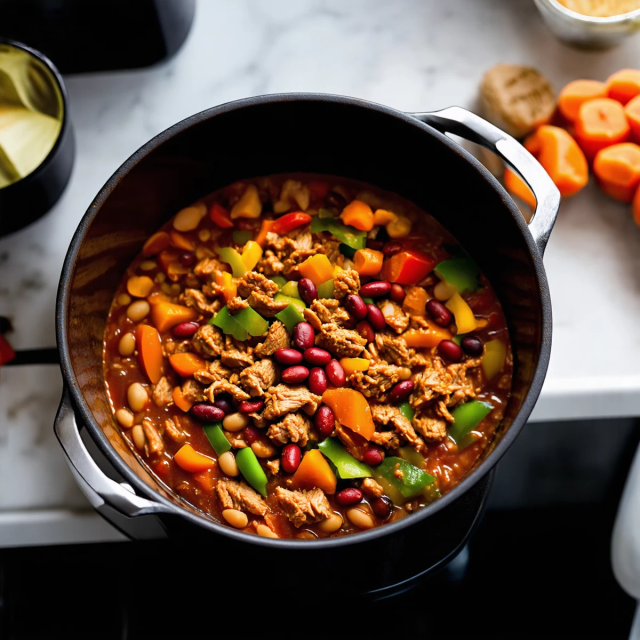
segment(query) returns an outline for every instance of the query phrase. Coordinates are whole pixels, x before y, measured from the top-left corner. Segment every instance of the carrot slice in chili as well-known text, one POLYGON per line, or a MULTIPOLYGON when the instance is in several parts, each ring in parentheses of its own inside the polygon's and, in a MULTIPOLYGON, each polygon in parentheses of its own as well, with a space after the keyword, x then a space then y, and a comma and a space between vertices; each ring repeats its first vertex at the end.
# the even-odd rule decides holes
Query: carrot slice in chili
POLYGON ((336 477, 324 456, 318 449, 313 449, 306 452, 298 468, 292 478, 295 485, 302 489, 311 489, 318 487, 328 494, 334 494, 336 489, 337 481, 336 477))
POLYGON ((623 202, 632 202, 637 187, 640 182, 640 146, 633 143, 623 143, 613 145, 602 150, 596 155, 593 167, 595 175, 602 190, 610 196, 623 202))
POLYGON ((186 352, 184 353, 173 354, 168 358, 172 367, 180 376, 185 378, 193 376, 193 374, 206 368, 206 362, 195 354, 186 352))
POLYGON ((563 117, 571 123, 577 118, 580 107, 585 102, 592 99, 607 97, 607 86, 605 83, 593 80, 586 80, 580 79, 568 83, 562 90, 558 98, 558 108, 563 117))
POLYGON ((608 97, 619 102, 623 105, 627 104, 631 99, 640 94, 640 70, 632 69, 623 69, 609 76, 607 81, 608 97))
POLYGON ((626 141, 630 132, 630 127, 621 104, 615 100, 608 98, 601 98, 588 101, 581 105, 575 124, 576 139, 587 157, 591 159, 601 149, 614 144, 626 141))
POLYGON ((368 440, 372 437, 375 429, 369 405, 367 399, 359 392, 353 389, 344 388, 326 390, 322 398, 323 402, 331 408, 337 420, 342 424, 348 427, 368 440))
POLYGON ((180 387, 174 387, 172 395, 175 405, 184 412, 188 412, 192 407, 193 403, 185 398, 180 387))
POLYGON ((162 231, 154 234, 146 241, 143 247, 142 252, 145 257, 149 257, 154 256, 165 250, 169 244, 169 236, 166 232, 162 231))
POLYGON ((374 225, 374 215, 370 206, 362 201, 354 200, 343 209, 341 216, 344 224, 351 226, 359 230, 366 231, 370 231, 374 225))
POLYGON ((171 245, 182 250, 190 252, 195 251, 195 242, 185 235, 174 230, 170 231, 170 241, 171 245))
POLYGON ((156 328, 161 332, 166 331, 179 323, 192 321, 196 319, 199 314, 195 309, 181 305, 163 301, 153 301, 151 312, 151 318, 156 328))
POLYGON ((138 351, 140 361, 145 372, 150 381, 155 384, 159 381, 163 374, 163 358, 162 345, 159 333, 153 326, 143 324, 138 326, 136 330, 136 344, 138 351))
POLYGON ((190 444, 185 444, 178 450, 174 456, 174 460, 183 470, 195 473, 202 472, 213 467, 215 464, 215 460, 196 451, 193 448, 190 444))
POLYGON ((360 276, 372 276, 377 274, 381 271, 384 257, 382 252, 375 250, 366 248, 357 250, 354 256, 354 267, 360 276))

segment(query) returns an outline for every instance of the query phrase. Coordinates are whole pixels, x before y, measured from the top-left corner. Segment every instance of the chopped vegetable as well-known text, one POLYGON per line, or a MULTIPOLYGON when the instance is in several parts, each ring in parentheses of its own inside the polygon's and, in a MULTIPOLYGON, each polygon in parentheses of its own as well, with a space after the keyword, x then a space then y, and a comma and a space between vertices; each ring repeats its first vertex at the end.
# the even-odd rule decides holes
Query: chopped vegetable
POLYGON ((285 301, 294 306, 301 312, 303 312, 307 305, 300 299, 295 298, 285 295, 279 291, 275 296, 273 300, 280 301, 285 301))
POLYGON ((306 259, 303 263, 299 265, 298 270, 302 276, 310 279, 316 286, 321 286, 320 285, 333 277, 333 266, 327 256, 323 254, 316 254, 306 259))
POLYGON ((412 228, 412 224, 409 218, 402 216, 397 216, 397 218, 386 225, 386 229, 390 238, 402 238, 408 236, 412 228))
POLYGON ((289 306, 282 311, 276 314, 276 318, 281 321, 289 332, 292 333, 296 324, 304 321, 304 317, 301 312, 304 309, 299 309, 295 304, 289 304, 289 306))
POLYGON ((640 94, 640 70, 634 69, 622 69, 611 75, 607 80, 607 87, 608 97, 625 105, 633 98, 640 94))
POLYGON ((236 322, 249 333, 249 335, 256 337, 264 335, 267 331, 269 327, 268 321, 258 314, 255 310, 250 307, 247 307, 231 317, 236 322))
POLYGON ((584 80, 580 79, 568 83, 561 91, 558 98, 558 109, 565 119, 572 123, 577 118, 579 110, 582 104, 587 101, 596 98, 602 98, 607 97, 607 87, 605 83, 593 80, 584 80))
POLYGON ((404 402, 398 406, 401 414, 406 418, 411 421, 412 421, 415 415, 415 411, 411 406, 409 402, 404 402))
POLYGON ((406 249, 385 260, 380 274, 382 279, 394 283, 406 285, 415 285, 428 275, 433 269, 437 262, 430 256, 417 250, 410 249, 406 249))
POLYGON ((180 387, 176 386, 173 390, 172 394, 173 400, 176 406, 184 412, 188 412, 192 407, 193 403, 185 398, 180 387))
POLYGON ((302 489, 312 489, 316 487, 320 488, 326 493, 331 495, 335 493, 337 482, 335 475, 327 461, 318 449, 311 449, 306 452, 298 468, 292 477, 294 485, 302 489))
POLYGON ((370 276, 377 275, 382 268, 384 256, 383 257, 383 252, 365 248, 356 251, 354 257, 354 267, 360 276, 370 276))
POLYGON ((213 467, 215 464, 215 460, 196 451, 193 448, 190 444, 185 444, 174 454, 174 460, 183 470, 195 473, 200 472, 213 467))
POLYGON ((609 146, 597 153, 593 164, 594 173, 602 190, 608 195, 620 201, 630 203, 633 199, 640 181, 640 147, 636 144, 627 142, 609 146))
POLYGON ((185 235, 174 230, 172 230, 169 235, 170 235, 170 241, 171 245, 175 247, 184 251, 190 252, 195 251, 196 246, 194 241, 185 235))
POLYGON ((626 117, 630 125, 632 135, 636 141, 640 140, 640 96, 637 96, 627 103, 624 109, 626 117))
POLYGON ((580 108, 575 125, 576 139, 585 155, 590 159, 594 157, 599 150, 610 145, 626 141, 630 132, 630 126, 626 118, 623 106, 618 102, 609 98, 601 98, 585 102, 580 108))
POLYGON ((236 452, 236 462, 240 471, 247 482, 250 485, 263 496, 267 496, 266 486, 268 481, 266 476, 254 452, 249 446, 236 452))
POLYGON ((491 411, 493 407, 489 403, 472 400, 454 408, 451 412, 454 421, 449 429, 449 437, 459 444, 491 411))
POLYGON ((228 210, 218 203, 215 203, 211 205, 209 212, 210 219, 220 228, 224 229, 228 228, 232 228, 234 225, 230 217, 228 210))
POLYGON ((232 270, 233 277, 237 278, 241 277, 249 270, 246 265, 240 253, 231 247, 217 247, 216 251, 222 261, 228 263, 232 270))
POLYGON ((182 322, 189 322, 195 320, 198 316, 198 312, 194 309, 181 305, 176 304, 159 299, 158 302, 151 302, 151 318, 158 331, 163 332, 182 322))
POLYGON ((261 226, 260 230, 257 237, 256 236, 256 241, 260 246, 264 247, 266 243, 267 238, 267 234, 273 230, 274 220, 263 220, 261 226))
POLYGON ((357 250, 365 247, 366 243, 366 232, 358 230, 352 227, 348 227, 335 219, 329 211, 321 209, 318 216, 314 217, 311 224, 311 232, 316 233, 325 231, 330 233, 343 243, 357 250))
POLYGON ((371 468, 364 463, 359 461, 348 453, 336 438, 327 438, 318 444, 318 449, 334 464, 341 479, 348 479, 370 477, 373 475, 371 468))
POLYGON ((247 340, 248 334, 247 330, 237 322, 229 312, 227 306, 224 306, 209 323, 221 329, 226 334, 231 335, 239 341, 247 340))
POLYGON ((144 257, 151 257, 159 254, 169 246, 169 234, 163 230, 154 234, 147 240, 143 246, 142 253, 144 257))
POLYGON ((227 451, 231 450, 231 445, 222 430, 222 423, 216 423, 212 424, 207 424, 203 425, 203 430, 208 440, 218 456, 220 456, 227 451))
POLYGON ((410 446, 407 445, 398 449, 399 457, 420 469, 424 470, 425 466, 425 457, 420 453, 410 446))
POLYGON ((362 201, 354 200, 344 208, 341 215, 344 224, 348 225, 362 231, 370 231, 374 225, 374 215, 370 206, 362 201))
POLYGON ((222 287, 222 293, 226 303, 231 299, 237 295, 237 285, 233 282, 231 273, 227 272, 216 272, 215 278, 215 282, 222 287))
POLYGON ((428 300, 428 295, 425 289, 421 287, 413 286, 408 288, 408 290, 402 303, 403 310, 411 315, 418 315, 416 316, 424 317, 426 313, 426 304, 428 300))
POLYGON ((340 359, 340 363, 342 366, 347 377, 358 371, 367 371, 369 367, 370 362, 367 358, 350 357, 352 358, 346 357, 340 359))
POLYGON ((331 408, 337 420, 342 424, 363 437, 367 440, 370 440, 374 433, 375 429, 369 405, 367 399, 359 392, 353 389, 347 388, 340 388, 326 390, 322 397, 323 402, 331 408))
POLYGON ((318 293, 319 298, 329 299, 334 297, 334 288, 335 286, 334 279, 330 279, 323 283, 317 287, 318 293))
POLYGON ((298 281, 288 281, 284 286, 280 288, 280 292, 284 295, 298 299, 302 299, 298 289, 298 281))
POLYGON ((243 218, 258 218, 262 211, 262 204, 260 200, 257 187, 250 183, 241 197, 232 208, 230 215, 230 219, 243 218))
POLYGON ((193 353, 187 352, 176 353, 169 356, 169 361, 172 367, 180 376, 185 378, 193 376, 194 373, 206 369, 206 362, 199 356, 193 353))
POLYGON ((459 293, 455 293, 446 303, 446 307, 454 314, 456 326, 459 334, 469 333, 477 328, 477 322, 473 313, 473 312, 465 300, 461 297, 459 293))
POLYGON ((344 243, 341 243, 338 248, 341 254, 350 259, 353 259, 355 255, 357 250, 344 243))
POLYGON ((441 262, 433 269, 440 279, 455 289, 458 293, 462 295, 474 292, 479 288, 479 271, 474 261, 469 258, 453 258, 441 262))
POLYGON ((488 380, 492 379, 503 369, 507 353, 507 349, 506 344, 501 340, 495 339, 485 343, 485 350, 481 363, 485 378, 488 380))
POLYGON ((528 205, 533 209, 535 209, 537 202, 535 196, 524 180, 508 167, 506 167, 503 178, 505 186, 508 192, 517 197, 528 205))
POLYGON ((144 298, 148 296, 153 288, 154 284, 153 280, 147 276, 131 276, 127 282, 127 290, 130 295, 134 297, 144 298))
POLYGON ((367 304, 373 304, 375 303, 373 298, 369 297, 363 297, 363 301, 367 304))
POLYGON ((393 221, 397 218, 396 214, 390 211, 383 209, 377 209, 374 214, 374 224, 384 226, 393 221))
POLYGON ((232 235, 232 238, 235 243, 242 246, 252 239, 253 235, 251 231, 247 230, 235 230, 232 235))
POLYGON ((413 348, 430 348, 435 347, 443 340, 451 340, 451 333, 448 329, 441 327, 425 319, 428 324, 428 328, 419 329, 419 330, 410 329, 404 332, 401 336, 404 340, 407 346, 413 348))
POLYGON ((419 493, 429 484, 435 481, 435 478, 431 476, 421 469, 399 457, 393 456, 387 456, 382 463, 373 469, 374 477, 376 480, 383 479, 398 491, 405 500, 411 498, 419 493))
POLYGON ((163 355, 161 338, 156 328, 149 325, 139 324, 135 332, 136 342, 136 346, 141 364, 151 383, 157 384, 163 374, 163 355))
POLYGON ((301 212, 294 212, 282 216, 275 221, 272 227, 272 231, 280 235, 284 235, 297 228, 306 224, 310 223, 312 218, 308 214, 301 212))
POLYGON ((247 270, 250 271, 255 267, 262 256, 263 252, 262 248, 256 241, 249 240, 245 246, 242 255, 242 260, 247 270))
POLYGON ((283 276, 277 275, 276 276, 270 277, 269 280, 270 280, 278 285, 280 292, 285 284, 288 282, 283 276))

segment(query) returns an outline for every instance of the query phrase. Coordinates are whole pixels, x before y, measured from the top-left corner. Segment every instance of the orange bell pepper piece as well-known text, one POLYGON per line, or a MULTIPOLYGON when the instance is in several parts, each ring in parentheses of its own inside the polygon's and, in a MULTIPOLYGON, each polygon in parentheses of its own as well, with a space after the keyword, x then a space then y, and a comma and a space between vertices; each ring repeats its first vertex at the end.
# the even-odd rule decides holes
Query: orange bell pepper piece
POLYGON ((237 285, 233 282, 232 275, 228 272, 217 272, 215 278, 215 282, 223 288, 223 296, 227 302, 231 299, 237 295, 237 285))
POLYGON ((154 256, 165 250, 169 245, 169 234, 163 231, 160 231, 152 235, 145 243, 142 250, 142 254, 146 257, 154 256))
POLYGON ((176 386, 173 390, 172 394, 175 405, 185 413, 189 411, 192 407, 193 403, 185 398, 180 387, 176 386))
POLYGON ((341 217, 344 224, 351 226, 359 230, 366 231, 370 231, 374 225, 374 215, 370 206, 362 201, 354 200, 345 207, 342 212, 341 217))
POLYGON ((318 449, 311 449, 305 453, 301 462, 292 479, 294 484, 301 489, 307 489, 320 488, 327 494, 334 494, 336 489, 337 481, 336 477, 328 463, 322 454, 318 449))
POLYGON ((145 372, 150 381, 155 384, 159 381, 163 374, 163 356, 161 339, 157 329, 149 325, 140 324, 137 328, 135 333, 136 339, 136 345, 140 361, 145 372))
POLYGON ((579 110, 575 125, 576 139, 587 157, 591 160, 599 150, 610 145, 626 141, 630 132, 630 126, 625 115, 623 106, 615 100, 608 98, 601 98, 584 102, 579 110))
POLYGON ((623 202, 632 202, 640 180, 640 146, 633 143, 622 143, 605 148, 599 151, 594 160, 593 169, 599 184, 603 191, 612 197, 623 202))
POLYGON ((189 352, 170 354, 169 360, 172 367, 180 376, 185 378, 193 376, 193 374, 206 368, 206 363, 202 358, 195 354, 189 352))
POLYGON ((558 98, 558 108, 563 117, 569 122, 573 122, 577 118, 579 109, 583 103, 591 99, 607 97, 607 86, 605 83, 593 80, 584 80, 580 79, 568 83, 561 91, 558 98))
POLYGON ((640 94, 640 70, 632 69, 623 69, 609 76, 607 83, 608 97, 619 102, 623 105, 627 104, 630 100, 640 94))
POLYGON ((302 276, 311 279, 316 286, 319 286, 325 282, 333 278, 333 267, 327 256, 323 254, 317 254, 306 259, 299 267, 299 271, 302 276))
POLYGON ((365 248, 357 250, 354 256, 354 267, 360 276, 370 276, 377 275, 382 268, 384 257, 383 253, 379 251, 365 248))
POLYGON ((445 328, 440 327, 430 322, 427 329, 411 329, 404 332, 401 337, 404 339, 408 347, 413 348, 432 348, 436 346, 443 340, 451 340, 451 332, 445 328))
POLYGON ((413 286, 407 290, 402 306, 403 310, 411 315, 425 316, 426 310, 426 304, 428 300, 428 295, 425 289, 421 287, 413 286))
POLYGON ((416 250, 408 249, 398 253, 384 261, 381 273, 381 279, 394 283, 409 285, 414 285, 419 282, 431 272, 437 263, 431 256, 416 250))
POLYGON ((266 243, 267 233, 273 231, 274 220, 265 219, 262 222, 260 230, 255 240, 263 249, 266 243))
POLYGON ((151 310, 151 317, 154 324, 158 331, 163 332, 182 322, 187 322, 195 320, 199 314, 195 309, 181 305, 176 304, 169 302, 160 301, 153 304, 151 310))
POLYGON ((533 193, 526 183, 514 172, 507 167, 505 170, 503 179, 506 188, 508 192, 517 197, 528 205, 533 209, 535 209, 537 202, 533 193))
POLYGON ((231 220, 229 211, 221 205, 217 203, 213 203, 209 210, 209 216, 212 221, 220 228, 224 229, 228 228, 232 228, 234 225, 233 221, 231 220))
POLYGON ((215 464, 215 460, 196 451, 193 448, 190 444, 185 444, 178 450, 174 456, 174 461, 185 471, 196 473, 202 472, 213 467, 215 464))
POLYGON ((367 371, 371 362, 365 358, 350 357, 352 358, 346 357, 340 359, 340 363, 342 366, 347 377, 358 371, 367 371))
POLYGON ((338 389, 330 389, 324 392, 322 399, 333 411, 336 418, 339 422, 368 440, 372 437, 375 429, 368 402, 361 392, 347 388, 340 388, 338 389))

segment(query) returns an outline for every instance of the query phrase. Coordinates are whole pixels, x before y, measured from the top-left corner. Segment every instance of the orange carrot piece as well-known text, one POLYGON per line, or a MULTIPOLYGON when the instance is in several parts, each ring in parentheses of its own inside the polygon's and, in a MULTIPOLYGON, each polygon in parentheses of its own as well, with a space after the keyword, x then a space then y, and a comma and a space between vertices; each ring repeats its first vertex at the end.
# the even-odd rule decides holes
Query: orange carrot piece
POLYGON ((419 330, 411 329, 404 332, 401 337, 404 339, 408 347, 415 348, 432 348, 436 346, 443 340, 451 340, 451 332, 444 328, 438 326, 430 322, 428 328, 419 330))
POLYGON ((231 220, 229 211, 221 205, 215 202, 210 208, 209 213, 210 219, 220 228, 232 228, 234 225, 233 221, 231 220))
POLYGON ((142 366, 150 381, 154 384, 158 383, 163 374, 163 358, 162 345, 159 333, 153 326, 141 324, 136 328, 136 345, 142 366))
POLYGON ((185 413, 189 411, 192 407, 193 403, 185 398, 180 387, 176 386, 173 390, 172 394, 175 405, 185 413))
POLYGON ((131 296, 141 298, 146 298, 152 291, 154 284, 153 280, 147 276, 132 276, 127 281, 127 291, 131 296))
POLYGON ((636 96, 626 104, 624 110, 631 129, 632 136, 638 141, 640 141, 640 96, 636 96))
POLYGON ((608 97, 619 102, 623 105, 627 104, 630 100, 640 94, 640 70, 632 69, 623 69, 609 76, 607 83, 608 97))
POLYGON ((571 123, 577 118, 580 107, 585 102, 592 99, 607 97, 607 86, 605 83, 593 80, 586 80, 580 79, 568 83, 562 90, 558 98, 558 108, 563 117, 571 123))
POLYGON ((508 192, 517 197, 528 205, 534 210, 536 206, 536 200, 534 194, 528 186, 517 174, 507 167, 504 173, 504 184, 508 192))
POLYGON ((190 252, 195 251, 196 247, 195 242, 185 235, 174 230, 170 231, 170 241, 171 245, 179 249, 190 252))
POLYGON ((185 444, 178 450, 174 456, 174 461, 185 471, 196 473, 202 472, 213 467, 215 464, 215 460, 196 451, 193 448, 190 444, 185 444))
POLYGON ((231 299, 237 295, 237 286, 233 280, 231 274, 227 272, 223 272, 217 271, 215 277, 215 282, 223 288, 222 292, 226 302, 227 302, 231 299))
POLYGON ((168 249, 164 250, 159 254, 158 259, 165 273, 167 273, 169 266, 179 260, 180 252, 174 249, 168 249))
POLYGON ((142 252, 145 257, 149 257, 154 256, 165 250, 169 244, 169 236, 166 232, 162 231, 154 234, 146 241, 143 247, 142 252))
POLYGON ((318 449, 311 449, 305 453, 301 462, 292 479, 294 484, 301 489, 307 489, 320 488, 326 493, 331 495, 335 493, 337 482, 336 477, 324 456, 318 449))
POLYGON ((374 215, 370 206, 362 201, 354 200, 343 209, 341 216, 343 223, 363 231, 370 231, 374 225, 374 215))
POLYGON ((630 132, 630 127, 621 104, 615 100, 608 98, 601 98, 584 102, 580 108, 575 122, 576 138, 587 158, 592 159, 599 150, 611 145, 626 141, 630 132))
POLYGON ((193 374, 206 368, 206 362, 196 354, 186 352, 182 353, 173 354, 168 358, 172 367, 181 377, 186 378, 193 376, 193 374))
POLYGON ((621 143, 606 148, 598 152, 594 161, 593 168, 599 185, 605 193, 618 200, 629 203, 633 200, 637 187, 640 182, 640 146, 633 143, 621 143))
POLYGON ((345 388, 331 389, 324 392, 322 399, 333 411, 336 418, 339 422, 362 436, 367 440, 370 440, 374 433, 375 429, 369 405, 365 397, 359 392, 353 389, 345 388))
POLYGON ((640 227, 640 186, 636 191, 632 206, 632 211, 635 223, 640 227))
POLYGON ((378 274, 382 268, 384 257, 383 253, 379 251, 365 248, 357 250, 354 256, 354 267, 360 276, 372 276, 378 274))
POLYGON ((152 304, 151 317, 154 324, 158 331, 163 332, 182 322, 187 322, 195 320, 199 315, 197 311, 189 307, 168 302, 159 301, 152 304))

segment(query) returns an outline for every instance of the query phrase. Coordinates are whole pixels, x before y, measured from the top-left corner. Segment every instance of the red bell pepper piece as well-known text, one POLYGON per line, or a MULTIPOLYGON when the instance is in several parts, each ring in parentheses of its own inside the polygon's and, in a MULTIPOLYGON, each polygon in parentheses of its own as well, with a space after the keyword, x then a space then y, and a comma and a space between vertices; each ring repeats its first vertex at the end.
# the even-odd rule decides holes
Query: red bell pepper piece
POLYGON ((7 340, 0 333, 0 365, 3 365, 9 362, 15 358, 15 352, 7 340))
POLYGON ((210 219, 220 228, 232 228, 234 224, 230 217, 229 211, 216 202, 210 208, 209 213, 210 219))
POLYGON ((311 216, 301 212, 293 212, 285 215, 277 219, 273 224, 272 231, 280 235, 286 234, 287 233, 294 229, 311 222, 311 216))
POLYGON ((394 283, 406 285, 415 285, 430 273, 438 262, 430 256, 422 252, 411 249, 405 249, 384 261, 381 273, 381 279, 394 283))

